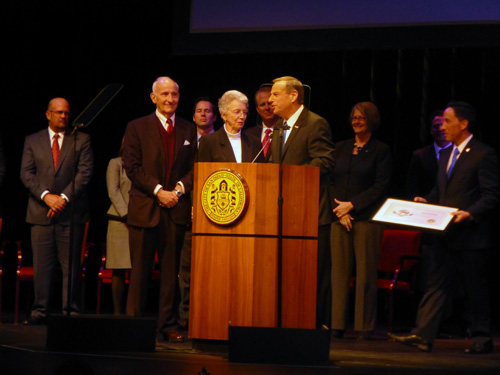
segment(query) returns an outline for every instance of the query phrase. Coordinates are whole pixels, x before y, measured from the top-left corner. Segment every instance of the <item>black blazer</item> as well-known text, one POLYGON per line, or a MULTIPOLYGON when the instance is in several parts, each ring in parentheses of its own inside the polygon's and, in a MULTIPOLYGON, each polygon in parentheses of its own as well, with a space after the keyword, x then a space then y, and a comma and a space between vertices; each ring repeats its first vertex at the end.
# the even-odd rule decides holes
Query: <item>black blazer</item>
POLYGON ((365 220, 371 218, 374 213, 382 204, 390 184, 392 169, 392 158, 390 148, 372 136, 357 156, 352 154, 355 139, 351 139, 342 141, 336 144, 336 162, 334 174, 334 181, 329 187, 329 194, 331 201, 332 208, 336 208, 335 198, 341 201, 350 201, 354 207, 350 214, 357 220, 365 220))
MULTIPOLYGON (((318 115, 304 108, 291 131, 283 149, 282 156, 282 160, 283 164, 314 166, 320 168, 320 192, 319 215, 319 225, 325 225, 333 222, 333 215, 331 211, 327 190, 329 182, 331 178, 335 164, 334 154, 335 150, 332 138, 330 126, 326 120, 318 115)), ((271 145, 271 153, 270 162, 279 163, 279 149, 281 140, 275 129, 271 145)), ((283 124, 283 120, 279 120, 275 126, 276 130, 283 124)))
MULTIPOLYGON (((197 161, 200 162, 237 162, 230 142, 223 125, 221 128, 214 132, 201 137, 200 140, 197 161)), ((241 131, 242 158, 242 162, 248 163, 252 161, 259 152, 261 148, 261 144, 257 140, 257 138, 248 135, 241 131)), ((264 162, 263 154, 262 153, 256 161, 257 162, 264 162)))
MULTIPOLYGON (((244 133, 249 136, 255 138, 256 143, 257 142, 261 144, 260 148, 262 149, 262 132, 263 126, 261 125, 257 125, 245 130, 244 133)), ((264 158, 264 161, 267 162, 269 161, 271 154, 271 142, 270 140, 267 154, 264 158)), ((264 151, 262 151, 263 155, 264 151)))
POLYGON ((436 185, 429 195, 425 197, 429 202, 457 208, 471 213, 473 219, 456 224, 451 223, 446 232, 446 240, 449 247, 459 249, 483 249, 492 247, 491 216, 500 199, 500 187, 497 155, 494 149, 473 138, 467 144, 457 161, 448 179, 446 175, 446 169, 453 146, 441 151, 436 185))

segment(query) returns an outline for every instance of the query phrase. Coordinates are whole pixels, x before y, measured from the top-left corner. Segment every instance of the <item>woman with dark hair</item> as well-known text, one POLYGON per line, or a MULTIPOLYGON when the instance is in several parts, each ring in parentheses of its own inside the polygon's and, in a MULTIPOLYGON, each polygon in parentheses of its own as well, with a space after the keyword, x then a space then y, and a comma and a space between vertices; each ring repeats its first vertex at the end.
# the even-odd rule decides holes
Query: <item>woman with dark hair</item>
POLYGON ((379 248, 384 228, 379 224, 368 221, 382 202, 390 183, 392 164, 391 152, 388 146, 373 137, 373 132, 379 127, 380 119, 377 107, 372 102, 361 102, 354 106, 350 115, 351 125, 356 137, 336 143, 336 163, 334 173, 334 183, 328 188, 334 215, 338 218, 332 225, 331 236, 332 290, 332 337, 342 338, 347 326, 350 283, 354 262, 356 266, 355 309, 354 327, 360 339, 369 339, 375 329, 377 305, 377 272, 379 257, 379 248))
POLYGON ((125 273, 131 266, 127 220, 129 193, 131 186, 131 182, 126 175, 122 157, 124 144, 122 139, 119 157, 111 159, 108 166, 106 177, 108 195, 111 201, 111 205, 107 213, 108 221, 108 225, 106 249, 106 269, 113 269, 112 276, 112 295, 115 315, 123 313, 122 304, 123 304, 125 288, 125 273))

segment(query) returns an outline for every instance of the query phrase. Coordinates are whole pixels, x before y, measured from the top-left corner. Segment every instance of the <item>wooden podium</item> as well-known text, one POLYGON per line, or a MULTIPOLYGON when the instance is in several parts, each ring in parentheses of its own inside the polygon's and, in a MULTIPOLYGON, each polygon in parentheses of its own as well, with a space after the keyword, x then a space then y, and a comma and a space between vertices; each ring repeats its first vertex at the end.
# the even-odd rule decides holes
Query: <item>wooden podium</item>
MULTIPOLYGON (((195 339, 228 340, 228 326, 263 327, 277 327, 278 301, 278 262, 279 164, 224 163, 196 163, 195 168, 195 181, 193 197, 192 261, 189 330, 189 337, 195 339), (210 220, 201 207, 201 188, 212 174, 221 169, 227 169, 237 172, 247 183, 248 208, 237 221, 230 225, 219 225, 210 220)), ((283 165, 282 186, 283 198, 281 328, 316 328, 317 246, 319 198, 319 168, 290 165, 283 165)))

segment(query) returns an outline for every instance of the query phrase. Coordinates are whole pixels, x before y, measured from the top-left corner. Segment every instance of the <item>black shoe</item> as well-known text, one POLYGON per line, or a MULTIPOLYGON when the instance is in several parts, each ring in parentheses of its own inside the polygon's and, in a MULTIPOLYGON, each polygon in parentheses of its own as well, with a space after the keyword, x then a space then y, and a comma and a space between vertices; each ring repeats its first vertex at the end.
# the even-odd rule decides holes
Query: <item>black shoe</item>
POLYGON ((417 347, 420 351, 428 352, 432 351, 433 344, 430 342, 426 341, 420 337, 416 335, 413 334, 407 335, 402 336, 391 333, 388 334, 388 335, 390 339, 403 344, 417 347))
POLYGON ((465 353, 468 354, 483 354, 492 353, 494 349, 493 340, 489 340, 485 342, 475 341, 469 348, 465 349, 465 353))
POLYGON ((371 339, 373 335, 373 331, 359 331, 356 339, 359 340, 371 340, 371 339))
POLYGON ((46 323, 46 319, 47 318, 38 316, 39 317, 30 316, 27 320, 23 322, 23 325, 45 325, 46 323))
POLYGON ((187 319, 179 321, 178 326, 179 331, 188 331, 188 320, 187 319))
POLYGON ((342 339, 344 335, 345 331, 346 330, 336 329, 332 329, 331 332, 331 337, 335 339, 342 339))

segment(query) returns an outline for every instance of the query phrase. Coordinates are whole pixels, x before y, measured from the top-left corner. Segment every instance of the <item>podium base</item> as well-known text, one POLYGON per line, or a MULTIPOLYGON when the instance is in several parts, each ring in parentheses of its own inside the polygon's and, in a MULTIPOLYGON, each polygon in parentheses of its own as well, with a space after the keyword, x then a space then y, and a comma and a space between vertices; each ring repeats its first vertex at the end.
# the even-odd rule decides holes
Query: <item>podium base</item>
POLYGON ((108 315, 77 315, 73 316, 51 315, 47 319, 47 333, 46 348, 53 350, 80 352, 109 352, 113 351, 134 352, 154 352, 156 343, 156 319, 108 315))
POLYGON ((228 354, 230 362, 243 363, 280 364, 321 366, 329 365, 330 337, 330 330, 322 329, 302 329, 280 328, 250 327, 243 327, 229 326, 229 347, 228 354))

